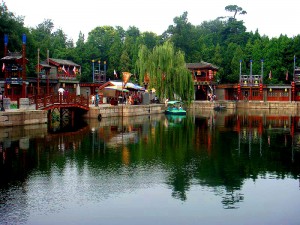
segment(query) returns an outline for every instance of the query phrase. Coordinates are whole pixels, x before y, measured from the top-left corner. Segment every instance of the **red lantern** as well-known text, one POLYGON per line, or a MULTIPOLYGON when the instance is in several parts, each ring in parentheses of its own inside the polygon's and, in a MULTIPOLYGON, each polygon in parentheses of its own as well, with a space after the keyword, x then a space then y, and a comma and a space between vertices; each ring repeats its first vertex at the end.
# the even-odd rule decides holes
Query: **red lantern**
POLYGON ((209 70, 209 79, 212 79, 213 77, 213 71, 211 70, 209 70))
POLYGON ((241 87, 239 83, 238 85, 238 90, 237 91, 239 95, 241 91, 241 87))
POLYGON ((262 93, 263 91, 263 85, 261 84, 259 84, 259 92, 262 93))
POLYGON ((295 82, 294 81, 291 83, 292 87, 292 92, 295 92, 295 82))

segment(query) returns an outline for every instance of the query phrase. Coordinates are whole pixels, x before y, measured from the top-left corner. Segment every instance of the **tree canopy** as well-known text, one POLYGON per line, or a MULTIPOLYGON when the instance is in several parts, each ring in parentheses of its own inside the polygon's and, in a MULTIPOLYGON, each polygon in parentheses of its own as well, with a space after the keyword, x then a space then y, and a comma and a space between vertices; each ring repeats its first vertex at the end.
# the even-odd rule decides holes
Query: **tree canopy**
MULTIPOLYGON (((264 59, 264 83, 290 83, 285 78, 286 72, 293 73, 293 58, 300 55, 300 35, 293 37, 288 37, 284 34, 278 37, 261 36, 258 30, 254 32, 248 32, 242 20, 237 20, 237 15, 246 15, 246 11, 237 5, 228 5, 223 9, 234 14, 226 18, 221 17, 195 25, 188 22, 188 11, 174 18, 173 23, 162 34, 158 35, 152 32, 141 32, 136 26, 131 26, 126 30, 119 26, 99 26, 90 31, 86 38, 80 31, 78 35, 78 40, 74 43, 62 29, 54 30, 54 25, 52 19, 46 19, 35 27, 24 27, 23 16, 17 16, 10 12, 3 1, 0 5, 0 40, 3 44, 4 33, 9 35, 8 50, 13 51, 22 51, 22 33, 27 34, 27 41, 26 56, 29 60, 27 71, 29 76, 35 76, 35 66, 37 62, 37 49, 40 49, 41 60, 46 59, 47 49, 51 58, 61 58, 71 60, 82 66, 81 82, 92 82, 92 60, 101 61, 101 66, 106 61, 108 79, 114 79, 113 71, 116 70, 118 74, 125 70, 132 73, 141 82, 144 75, 141 64, 141 46, 145 46, 153 56, 172 44, 174 60, 180 64, 183 60, 188 63, 205 61, 216 65, 220 68, 217 75, 221 83, 237 83, 239 68, 239 62, 242 61, 242 74, 249 74, 249 61, 253 60, 253 74, 261 74, 260 62, 264 59), (268 79, 267 73, 272 70, 272 80, 268 79), (136 69, 137 61, 139 65, 139 70, 136 69)), ((0 57, 3 57, 3 45, 0 45, 0 57)), ((168 70, 166 75, 177 74, 168 70)), ((159 93, 168 96, 168 91, 159 93)), ((162 61, 156 61, 153 67, 162 61)), ((151 68, 147 65, 144 61, 145 68, 151 68)), ((161 64, 159 69, 165 69, 161 64)), ((166 83, 170 81, 168 76, 166 83)))
POLYGON ((141 46, 138 56, 137 65, 138 71, 140 75, 140 82, 145 82, 145 77, 149 82, 148 84, 150 88, 154 87, 156 89, 156 93, 160 98, 177 99, 189 102, 192 100, 193 94, 193 82, 191 74, 187 68, 185 62, 184 58, 184 54, 180 50, 176 51, 172 43, 170 42, 166 42, 162 45, 157 46, 151 51, 149 51, 146 46, 141 46))

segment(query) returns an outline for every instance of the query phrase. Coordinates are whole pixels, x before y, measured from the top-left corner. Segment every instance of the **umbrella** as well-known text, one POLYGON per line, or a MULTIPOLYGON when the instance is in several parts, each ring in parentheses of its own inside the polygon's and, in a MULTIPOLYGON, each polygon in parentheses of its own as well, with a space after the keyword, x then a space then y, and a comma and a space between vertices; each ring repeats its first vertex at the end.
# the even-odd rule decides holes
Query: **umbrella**
POLYGON ((130 92, 126 89, 122 89, 122 87, 116 86, 109 86, 105 87, 102 91, 103 95, 107 97, 117 97, 119 94, 116 92, 118 91, 123 93, 128 92, 130 92))
POLYGON ((136 90, 141 90, 141 91, 146 89, 136 84, 131 83, 127 83, 125 87, 128 88, 136 90))
POLYGON ((103 89, 110 90, 114 90, 124 92, 130 92, 126 89, 122 89, 121 87, 115 86, 108 86, 103 89))

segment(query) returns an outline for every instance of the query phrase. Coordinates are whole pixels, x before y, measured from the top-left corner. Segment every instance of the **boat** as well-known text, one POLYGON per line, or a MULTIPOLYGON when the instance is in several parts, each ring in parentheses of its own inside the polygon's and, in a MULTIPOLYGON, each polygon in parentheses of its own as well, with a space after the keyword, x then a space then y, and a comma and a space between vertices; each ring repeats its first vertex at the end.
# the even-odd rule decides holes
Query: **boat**
POLYGON ((214 107, 214 110, 217 111, 226 110, 226 106, 222 105, 218 105, 214 107))
POLYGON ((172 115, 186 115, 186 111, 187 110, 183 109, 183 105, 184 103, 180 101, 168 101, 167 104, 167 109, 165 110, 165 114, 172 115))

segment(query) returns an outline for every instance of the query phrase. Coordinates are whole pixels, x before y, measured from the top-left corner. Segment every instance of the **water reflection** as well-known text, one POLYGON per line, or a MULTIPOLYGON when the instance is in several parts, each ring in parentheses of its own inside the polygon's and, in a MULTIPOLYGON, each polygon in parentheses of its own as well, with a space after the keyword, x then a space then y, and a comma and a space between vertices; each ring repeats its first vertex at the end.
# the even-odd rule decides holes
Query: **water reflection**
POLYGON ((235 209, 242 208, 248 197, 243 189, 247 180, 256 180, 268 177, 279 179, 299 179, 300 166, 299 162, 300 118, 296 116, 261 113, 261 111, 232 113, 228 110, 224 112, 200 111, 180 118, 161 115, 135 117, 117 118, 105 118, 100 122, 96 120, 86 121, 86 125, 75 131, 64 133, 47 132, 47 127, 5 129, 0 148, 0 190, 0 222, 12 220, 18 223, 34 221, 41 216, 37 211, 45 215, 62 211, 69 207, 73 208, 77 205, 95 204, 122 194, 159 187, 167 187, 171 192, 172 198, 182 202, 189 202, 190 193, 194 193, 193 198, 202 193, 193 191, 196 187, 214 194, 224 209, 235 209))

